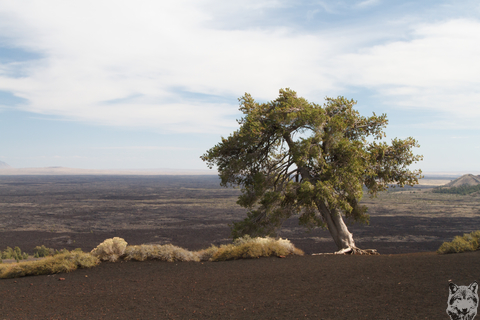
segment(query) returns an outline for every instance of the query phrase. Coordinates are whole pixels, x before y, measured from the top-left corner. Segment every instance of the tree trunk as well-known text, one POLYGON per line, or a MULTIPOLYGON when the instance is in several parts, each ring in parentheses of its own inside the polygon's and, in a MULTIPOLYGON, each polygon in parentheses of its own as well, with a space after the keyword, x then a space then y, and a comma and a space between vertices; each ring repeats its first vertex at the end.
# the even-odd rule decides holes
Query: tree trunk
MULTIPOLYGON (((353 239, 353 234, 349 232, 340 212, 330 210, 322 200, 315 200, 315 203, 323 221, 327 224, 328 229, 337 246, 338 250, 335 254, 343 254, 347 253, 375 255, 379 253, 374 249, 370 249, 364 250, 357 248, 353 239)), ((298 169, 303 178, 313 184, 314 180, 306 168, 299 166, 298 169)))
POLYGON ((320 201, 316 201, 317 207, 324 221, 327 225, 329 231, 336 244, 338 249, 338 253, 343 253, 351 251, 356 248, 352 233, 350 233, 340 213, 333 211, 329 210, 324 203, 320 201))
POLYGON ((321 201, 317 200, 315 202, 323 220, 327 225, 329 231, 337 246, 338 250, 335 254, 351 254, 374 255, 380 254, 374 249, 361 249, 356 247, 355 243, 353 239, 353 234, 349 232, 349 231, 340 213, 328 209, 328 207, 321 201))

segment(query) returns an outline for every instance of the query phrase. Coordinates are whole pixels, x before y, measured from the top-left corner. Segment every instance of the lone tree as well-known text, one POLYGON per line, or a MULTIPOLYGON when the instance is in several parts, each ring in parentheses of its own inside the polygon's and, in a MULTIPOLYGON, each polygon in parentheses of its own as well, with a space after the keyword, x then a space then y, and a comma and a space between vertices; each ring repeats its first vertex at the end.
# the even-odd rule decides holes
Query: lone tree
POLYGON ((343 98, 327 98, 323 106, 309 102, 289 89, 281 89, 278 99, 267 103, 256 103, 249 93, 239 99, 240 109, 245 116, 238 121, 240 128, 201 156, 210 169, 217 165, 222 186, 240 186, 242 193, 236 203, 248 209, 247 219, 233 224, 232 233, 235 238, 248 233, 253 236, 273 235, 291 215, 299 215, 299 223, 309 228, 322 227, 328 229, 338 248, 338 253, 367 253, 372 251, 357 248, 342 216, 349 220, 364 223, 370 222, 366 206, 359 204, 365 188, 372 197, 392 184, 397 186, 416 185, 421 177, 421 170, 411 171, 407 167, 414 162, 422 160, 422 156, 412 154, 412 147, 419 147, 417 141, 410 137, 403 140, 394 138, 390 144, 378 141, 385 137, 384 129, 388 122, 385 114, 380 116, 362 117, 353 107, 357 102, 343 98))

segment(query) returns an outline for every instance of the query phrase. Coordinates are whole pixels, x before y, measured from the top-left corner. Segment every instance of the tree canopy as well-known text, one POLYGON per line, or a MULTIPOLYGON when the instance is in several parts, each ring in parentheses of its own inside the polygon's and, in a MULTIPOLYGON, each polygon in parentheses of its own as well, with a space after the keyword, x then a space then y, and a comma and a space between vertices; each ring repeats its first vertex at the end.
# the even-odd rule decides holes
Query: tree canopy
POLYGON ((299 215, 299 223, 309 228, 327 227, 339 249, 345 252, 356 248, 351 234, 344 223, 342 215, 350 220, 368 223, 367 208, 359 203, 365 190, 372 196, 394 184, 400 186, 417 184, 421 174, 420 170, 410 171, 408 165, 421 160, 422 156, 413 154, 412 149, 419 146, 416 140, 410 137, 405 139, 393 139, 390 144, 381 141, 385 136, 384 129, 388 123, 386 115, 365 117, 353 108, 356 102, 343 97, 327 98, 323 106, 308 101, 289 89, 281 89, 278 99, 265 103, 258 103, 247 93, 239 99, 240 109, 244 115, 238 122, 241 127, 200 157, 210 168, 217 167, 222 186, 240 186, 242 192, 237 203, 248 210, 246 219, 233 224, 233 237, 248 234, 253 236, 272 235, 290 216, 299 215))

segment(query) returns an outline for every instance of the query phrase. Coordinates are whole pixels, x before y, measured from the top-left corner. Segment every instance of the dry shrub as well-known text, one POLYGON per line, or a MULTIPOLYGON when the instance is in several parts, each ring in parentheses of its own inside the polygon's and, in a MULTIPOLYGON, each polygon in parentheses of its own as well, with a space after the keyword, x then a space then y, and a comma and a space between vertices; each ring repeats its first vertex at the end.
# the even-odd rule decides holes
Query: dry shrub
MULTIPOLYGON (((117 237, 106 240, 89 253, 83 253, 80 248, 70 252, 64 249, 58 254, 34 261, 0 265, 0 278, 13 278, 31 275, 54 274, 64 272, 70 272, 78 268, 88 268, 96 266, 102 260, 115 262, 122 256, 125 260, 144 261, 150 259, 154 259, 171 262, 178 261, 219 261, 261 257, 268 256, 304 255, 303 251, 296 248, 287 239, 259 238, 252 238, 247 236, 235 240, 233 244, 217 247, 213 245, 206 249, 194 252, 169 244, 165 245, 144 245, 128 246, 125 240, 117 237)), ((476 239, 480 238, 480 230, 476 239)))
POLYGON ((171 262, 178 261, 200 261, 196 254, 187 250, 170 244, 164 245, 142 245, 128 246, 125 251, 125 260, 131 260, 144 261, 150 259, 154 259, 158 260, 171 262))
POLYGON ((34 249, 34 255, 38 257, 44 257, 51 256, 55 255, 55 249, 51 248, 48 248, 43 245, 41 246, 36 246, 34 249))
POLYGON ((120 257, 124 255, 127 246, 127 242, 123 239, 118 237, 113 237, 115 238, 105 240, 104 242, 100 244, 94 249, 90 252, 95 256, 104 261, 116 262, 120 257))
POLYGON ((220 261, 240 259, 265 257, 272 256, 284 256, 293 254, 298 255, 304 255, 303 251, 294 247, 294 246, 288 239, 280 239, 276 240, 269 237, 261 238, 263 237, 252 238, 248 236, 244 236, 244 237, 236 239, 233 244, 227 245, 222 245, 213 255, 210 260, 213 261, 220 261))
POLYGON ((0 268, 0 278, 12 278, 33 275, 37 275, 54 274, 64 272, 70 272, 78 268, 88 268, 96 266, 99 262, 99 259, 91 255, 92 254, 78 251, 68 252, 34 261, 16 263, 1 265, 0 268))
POLYGON ((209 248, 197 251, 196 254, 198 257, 200 261, 209 261, 213 256, 219 249, 219 248, 214 245, 211 245, 209 248))
POLYGON ((469 234, 465 234, 462 236, 456 236, 452 242, 444 242, 437 251, 437 252, 441 254, 454 253, 458 253, 471 251, 475 251, 479 249, 480 237, 480 231, 475 231, 469 234))

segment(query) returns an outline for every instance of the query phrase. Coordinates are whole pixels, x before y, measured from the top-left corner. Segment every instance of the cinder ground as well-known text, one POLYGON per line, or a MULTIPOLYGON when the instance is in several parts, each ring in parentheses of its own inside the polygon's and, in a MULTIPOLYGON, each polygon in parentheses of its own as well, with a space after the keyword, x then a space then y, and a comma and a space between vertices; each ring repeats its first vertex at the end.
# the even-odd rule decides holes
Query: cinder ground
POLYGON ((80 269, 68 274, 0 280, 0 319, 7 319, 240 319, 400 319, 450 319, 446 314, 449 282, 461 285, 468 285, 479 276, 480 252, 440 255, 433 253, 418 253, 372 256, 313 256, 278 258, 267 258, 221 262, 189 263, 172 263, 156 261, 105 263, 91 269, 80 269))

